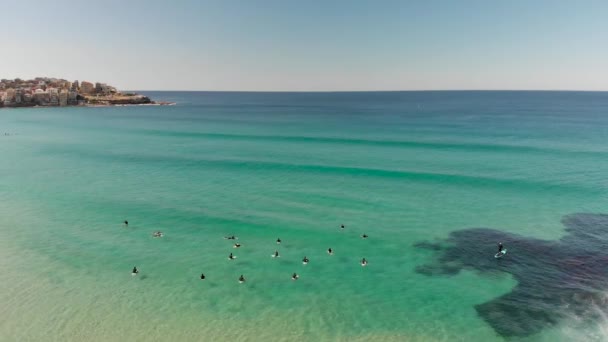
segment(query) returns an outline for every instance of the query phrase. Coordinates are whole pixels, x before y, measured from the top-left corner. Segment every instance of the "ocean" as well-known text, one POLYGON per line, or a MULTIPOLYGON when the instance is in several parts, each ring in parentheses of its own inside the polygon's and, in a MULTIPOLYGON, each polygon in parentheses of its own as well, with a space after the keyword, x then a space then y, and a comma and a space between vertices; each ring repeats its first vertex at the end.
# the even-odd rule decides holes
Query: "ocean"
POLYGON ((154 99, 177 102, 175 106, 0 109, 0 341, 565 341, 604 341, 608 339, 607 299, 608 283, 608 119, 608 93, 594 92, 444 92, 266 93, 182 92, 142 92, 154 99), (508 251, 502 258, 494 258, 499 241, 508 251), (225 236, 237 235, 240 248, 225 236), (165 234, 159 239, 151 235, 158 229, 165 234), (135 265, 140 274, 130 275, 135 265))

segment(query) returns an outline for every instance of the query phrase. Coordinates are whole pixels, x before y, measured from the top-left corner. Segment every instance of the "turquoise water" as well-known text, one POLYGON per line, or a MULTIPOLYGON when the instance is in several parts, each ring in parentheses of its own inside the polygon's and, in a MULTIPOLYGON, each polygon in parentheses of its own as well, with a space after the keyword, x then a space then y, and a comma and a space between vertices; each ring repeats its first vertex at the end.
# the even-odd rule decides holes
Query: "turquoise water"
POLYGON ((421 241, 442 241, 452 232, 475 227, 488 227, 531 238, 557 240, 565 234, 561 218, 572 213, 605 213, 608 201, 608 93, 498 92, 306 93, 160 93, 150 93, 151 97, 179 103, 169 107, 68 108, 0 110, 0 135, 0 165, 0 272, 0 339, 15 341, 38 340, 122 340, 145 341, 181 340, 324 341, 489 341, 509 339, 532 341, 602 340, 608 336, 608 321, 565 312, 558 321, 531 334, 507 336, 496 331, 474 307, 510 292, 518 283, 508 272, 487 273, 466 268, 457 274, 430 276, 416 271, 417 267, 434 261, 437 253, 414 246, 421 241), (224 236, 235 234, 243 246, 236 250, 224 236), (150 234, 161 229, 166 236, 155 239, 150 234), (358 264, 363 256, 370 261, 366 268, 358 264), (133 265, 141 271, 137 277, 130 276, 133 265), (242 285, 237 280, 242 273, 248 280, 242 285), (290 279, 295 271, 301 276, 297 282, 290 279), (301 264, 303 255, 311 260, 307 266, 301 264), (277 249, 282 258, 269 257, 277 249), (230 251, 239 258, 228 261, 230 251), (336 254, 327 256, 329 246, 336 254))

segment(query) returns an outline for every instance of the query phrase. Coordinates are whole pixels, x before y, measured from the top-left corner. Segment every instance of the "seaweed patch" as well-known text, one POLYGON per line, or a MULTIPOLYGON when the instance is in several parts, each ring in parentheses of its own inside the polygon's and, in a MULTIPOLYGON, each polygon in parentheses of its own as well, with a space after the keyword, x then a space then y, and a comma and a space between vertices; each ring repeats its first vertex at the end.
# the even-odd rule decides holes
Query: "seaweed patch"
POLYGON ((511 274, 518 282, 511 292, 475 307, 479 315, 499 334, 504 337, 520 337, 532 335, 547 327, 557 324, 561 320, 573 314, 591 319, 598 319, 598 313, 590 307, 594 304, 605 307, 605 292, 608 288, 608 215, 579 213, 565 216, 562 220, 566 233, 561 239, 553 241, 531 238, 487 228, 474 228, 452 232, 446 240, 440 243, 420 242, 415 247, 433 250, 438 254, 435 263, 418 266, 416 272, 430 276, 456 274, 463 269, 473 269, 482 273, 495 272, 505 272, 511 274), (502 242, 509 252, 504 258, 494 259, 498 242, 502 242))

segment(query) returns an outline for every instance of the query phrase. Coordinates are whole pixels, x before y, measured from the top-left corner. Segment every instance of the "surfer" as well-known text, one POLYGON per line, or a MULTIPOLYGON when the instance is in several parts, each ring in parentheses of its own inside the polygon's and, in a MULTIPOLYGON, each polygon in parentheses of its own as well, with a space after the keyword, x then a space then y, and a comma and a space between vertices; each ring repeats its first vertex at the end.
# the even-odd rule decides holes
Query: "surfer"
POLYGON ((277 244, 281 244, 281 240, 279 237, 276 241, 277 244))
POLYGON ((498 253, 500 253, 504 250, 502 249, 504 248, 502 243, 500 241, 498 244, 498 253))
POLYGON ((135 266, 132 271, 132 275, 137 275, 139 272, 137 268, 135 266))
POLYGON ((161 231, 157 231, 153 233, 153 237, 163 237, 163 233, 161 231))
POLYGON ((274 258, 279 257, 279 252, 277 251, 275 251, 273 257, 276 257, 274 258))
POLYGON ((124 222, 125 226, 128 226, 128 220, 125 220, 124 222))
POLYGON ((361 237, 364 239, 368 238, 368 235, 364 233, 361 237))
POLYGON ((226 239, 231 240, 236 240, 236 238, 233 234, 232 236, 228 236, 224 238, 226 239))
POLYGON ((333 255, 333 251, 332 248, 328 248, 327 252, 329 255, 333 255))
POLYGON ((203 274, 201 274, 200 278, 201 280, 205 280, 205 275, 203 274))
POLYGON ((343 224, 342 223, 340 228, 342 229, 345 229, 345 225, 343 224))
POLYGON ((240 275, 239 280, 240 284, 241 283, 245 282, 245 279, 243 275, 240 275))
POLYGON ((309 261, 309 260, 305 255, 302 261, 304 265, 305 264, 306 265, 309 261))
POLYGON ((240 248, 241 246, 241 244, 239 243, 235 243, 234 246, 234 248, 240 248))
POLYGON ((296 274, 298 273, 293 273, 292 278, 292 280, 296 280, 300 277, 296 274))
POLYGON ((368 262, 367 261, 364 257, 361 261, 361 266, 366 266, 368 262))
POLYGON ((235 259, 235 255, 234 257, 233 253, 230 253, 229 257, 227 258, 230 260, 231 260, 235 259))

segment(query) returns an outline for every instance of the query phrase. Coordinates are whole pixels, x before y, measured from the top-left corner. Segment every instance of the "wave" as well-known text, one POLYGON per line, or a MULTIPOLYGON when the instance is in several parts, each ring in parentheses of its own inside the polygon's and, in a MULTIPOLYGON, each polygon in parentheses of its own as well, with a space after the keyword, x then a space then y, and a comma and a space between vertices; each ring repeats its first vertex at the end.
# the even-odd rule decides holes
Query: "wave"
POLYGON ((318 174, 392 179, 397 180, 422 182, 479 187, 516 188, 521 191, 549 191, 557 189, 564 191, 585 192, 595 194, 603 194, 604 190, 596 186, 589 186, 516 178, 506 178, 448 173, 426 172, 407 170, 384 169, 360 167, 312 164, 300 164, 258 160, 238 159, 210 159, 164 155, 105 152, 64 146, 60 148, 46 146, 41 149, 44 154, 55 154, 63 157, 72 155, 80 159, 84 158, 98 161, 147 164, 162 164, 166 167, 174 167, 181 170, 191 168, 219 169, 227 171, 268 172, 272 171, 283 172, 296 172, 318 174))
POLYGON ((272 135, 259 135, 215 133, 151 130, 145 130, 142 134, 160 137, 185 138, 201 138, 227 140, 242 141, 292 142, 295 143, 314 143, 379 146, 432 149, 468 151, 483 151, 517 153, 544 153, 567 154, 586 155, 596 157, 608 157, 608 151, 596 151, 568 149, 562 149, 524 145, 495 144, 475 143, 462 143, 431 141, 393 140, 361 139, 330 137, 300 136, 272 135))
POLYGON ((608 311, 605 304, 608 303, 608 293, 604 293, 598 300, 593 300, 588 303, 588 310, 582 313, 574 313, 570 312, 567 316, 563 325, 558 329, 560 337, 570 341, 608 341, 608 311))

